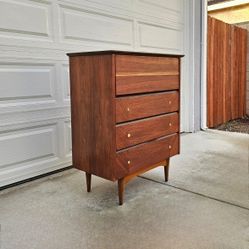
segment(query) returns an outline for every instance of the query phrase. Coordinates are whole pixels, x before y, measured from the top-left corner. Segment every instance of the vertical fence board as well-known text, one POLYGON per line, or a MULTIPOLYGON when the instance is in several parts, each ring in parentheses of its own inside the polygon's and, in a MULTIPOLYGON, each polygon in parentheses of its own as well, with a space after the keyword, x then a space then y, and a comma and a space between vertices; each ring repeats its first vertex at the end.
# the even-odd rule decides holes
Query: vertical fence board
POLYGON ((237 55, 236 46, 236 30, 235 26, 232 26, 231 41, 231 107, 230 105, 231 111, 231 119, 235 119, 236 117, 236 103, 235 105, 236 97, 236 89, 235 85, 236 79, 236 53, 237 55))
POLYGON ((233 90, 232 103, 233 117, 231 118, 235 119, 238 118, 238 89, 238 81, 239 79, 238 74, 239 50, 238 43, 239 31, 237 27, 234 27, 234 38, 232 46, 235 50, 234 49, 235 53, 233 55, 233 67, 232 74, 234 75, 232 85, 233 90))
POLYGON ((231 37, 231 28, 229 24, 226 24, 226 38, 225 36, 226 41, 228 40, 229 42, 223 42, 226 44, 225 55, 226 53, 225 63, 224 80, 225 98, 225 103, 224 107, 225 111, 225 114, 223 122, 224 122, 231 119, 231 107, 230 109, 231 101, 231 68, 230 70, 231 64, 231 41, 229 41, 229 37, 231 37))
POLYGON ((246 112, 246 65, 247 43, 247 32, 243 29, 223 22, 210 17, 208 17, 208 58, 207 81, 207 104, 208 108, 207 113, 208 127, 215 127, 232 119, 235 119, 244 116, 246 112))
POLYGON ((216 66, 217 71, 216 72, 217 79, 219 83, 220 84, 215 84, 216 88, 216 108, 217 110, 216 115, 216 119, 215 119, 217 123, 222 123, 222 116, 223 118, 222 109, 222 48, 222 42, 221 38, 222 34, 222 26, 220 25, 215 25, 217 28, 215 33, 217 38, 215 40, 217 49, 216 58, 217 63, 216 66))
POLYGON ((246 84, 243 83, 246 82, 246 73, 247 55, 247 31, 242 29, 240 31, 240 38, 242 41, 242 42, 240 50, 240 63, 238 64, 242 65, 239 67, 239 116, 244 116, 246 113, 246 84))
MULTIPOLYGON (((208 42, 207 46, 208 54, 208 59, 207 76, 207 82, 208 88, 209 90, 209 88, 213 89, 213 75, 214 75, 213 71, 214 71, 213 59, 214 51, 213 53, 214 47, 214 19, 209 17, 208 18, 208 42)), ((208 90, 207 99, 207 107, 208 105, 207 112, 207 118, 208 126, 212 127, 214 123, 213 116, 214 118, 213 112, 214 114, 213 105, 213 95, 214 91, 210 91, 208 90)))
MULTIPOLYGON (((219 119, 219 88, 220 84, 216 84, 216 80, 220 82, 219 65, 220 65, 219 61, 220 57, 219 52, 220 52, 219 47, 219 38, 218 34, 219 30, 219 25, 214 25, 214 64, 214 69, 215 75, 213 84, 214 90, 214 112, 214 122, 217 123, 219 122, 218 117, 219 119)), ((217 22, 213 23, 216 24, 216 23, 217 22)))

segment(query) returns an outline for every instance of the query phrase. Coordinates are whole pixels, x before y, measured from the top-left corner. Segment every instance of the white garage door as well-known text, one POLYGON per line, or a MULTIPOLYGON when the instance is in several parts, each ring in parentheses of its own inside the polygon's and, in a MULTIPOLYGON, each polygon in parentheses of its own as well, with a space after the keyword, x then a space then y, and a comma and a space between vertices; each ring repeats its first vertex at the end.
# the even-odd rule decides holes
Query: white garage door
MULTIPOLYGON (((186 1, 182 0, 55 0, 0 0, 0 154, 0 186, 6 185, 67 166, 71 165, 70 109, 68 63, 67 52, 92 50, 114 49, 123 50, 140 50, 156 52, 180 54, 184 52, 183 44, 184 30, 184 5, 186 1)), ((184 126, 184 114, 182 120, 184 126)))

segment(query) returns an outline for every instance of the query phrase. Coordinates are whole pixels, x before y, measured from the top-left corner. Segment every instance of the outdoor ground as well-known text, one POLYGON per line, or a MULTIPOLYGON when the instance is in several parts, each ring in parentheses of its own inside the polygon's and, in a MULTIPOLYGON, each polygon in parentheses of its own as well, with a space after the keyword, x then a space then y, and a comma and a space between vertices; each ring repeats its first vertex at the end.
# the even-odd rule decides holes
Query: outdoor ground
POLYGON ((216 129, 226 131, 237 132, 249 134, 249 117, 247 114, 244 118, 236 119, 237 120, 228 121, 228 122, 217 127, 216 129))
POLYGON ((249 135, 215 130, 209 130, 192 134, 185 134, 181 136, 181 154, 172 158, 170 168, 170 175, 168 184, 163 181, 163 166, 148 172, 142 176, 135 179, 127 185, 124 206, 118 206, 117 185, 111 182, 96 177, 92 178, 92 192, 87 194, 84 174, 78 170, 72 169, 0 192, 0 248, 9 249, 132 249, 249 249, 249 182, 248 163, 249 135))

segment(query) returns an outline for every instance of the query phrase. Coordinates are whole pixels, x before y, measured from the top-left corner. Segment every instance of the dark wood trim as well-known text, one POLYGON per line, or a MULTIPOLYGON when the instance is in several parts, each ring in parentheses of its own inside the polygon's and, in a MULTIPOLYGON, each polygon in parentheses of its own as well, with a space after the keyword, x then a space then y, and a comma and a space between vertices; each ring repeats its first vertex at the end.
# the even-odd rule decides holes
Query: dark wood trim
POLYGON ((119 205, 122 205, 123 203, 124 196, 125 182, 125 178, 122 178, 118 180, 118 191, 119 201, 119 205))
POLYGON ((87 192, 91 192, 91 174, 86 172, 85 174, 86 176, 87 192))
POLYGON ((169 172, 169 168, 170 158, 168 158, 168 160, 167 158, 164 166, 164 170, 165 182, 169 181, 168 180, 169 172))
POLYGON ((184 57, 184 55, 180 54, 179 55, 173 54, 163 54, 148 52, 144 52, 128 51, 110 50, 104 50, 102 51, 91 51, 81 52, 71 53, 67 53, 67 55, 71 57, 76 56, 89 55, 87 56, 94 55, 99 55, 110 54, 127 55, 145 56, 150 56, 167 57, 184 57))

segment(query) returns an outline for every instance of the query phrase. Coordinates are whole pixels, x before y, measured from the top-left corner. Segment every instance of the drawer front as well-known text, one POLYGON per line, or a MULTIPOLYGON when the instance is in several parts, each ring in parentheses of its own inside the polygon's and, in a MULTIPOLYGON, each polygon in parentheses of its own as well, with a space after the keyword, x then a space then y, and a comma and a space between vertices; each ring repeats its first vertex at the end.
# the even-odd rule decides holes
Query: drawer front
POLYGON ((116 95, 124 95, 137 93, 156 92, 168 90, 175 90, 179 89, 179 75, 152 75, 146 76, 142 75, 138 76, 131 75, 129 76, 124 76, 116 77, 116 95))
POLYGON ((179 89, 179 58, 163 57, 143 56, 121 55, 116 55, 116 95, 122 95, 136 93, 152 92, 179 89))
POLYGON ((129 75, 133 75, 137 76, 142 75, 146 76, 151 75, 179 75, 179 59, 177 58, 171 57, 149 56, 145 56, 123 55, 116 55, 116 75, 117 77, 129 75))
POLYGON ((116 161, 117 167, 126 169, 128 173, 133 173, 145 167, 155 164, 164 160, 179 153, 179 134, 173 134, 154 141, 139 145, 135 146, 134 147, 117 152, 116 157, 116 161))
POLYGON ((119 125, 116 128, 116 149, 118 150, 141 143, 171 134, 179 131, 179 122, 178 113, 171 113, 173 114, 168 114, 157 117, 150 118, 142 120, 119 125))
POLYGON ((148 117, 165 113, 178 111, 179 107, 179 91, 172 91, 172 92, 153 94, 144 95, 138 96, 116 98, 116 122, 118 123, 141 118, 148 117))

